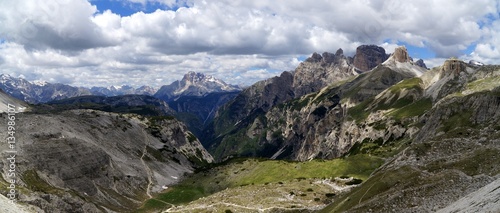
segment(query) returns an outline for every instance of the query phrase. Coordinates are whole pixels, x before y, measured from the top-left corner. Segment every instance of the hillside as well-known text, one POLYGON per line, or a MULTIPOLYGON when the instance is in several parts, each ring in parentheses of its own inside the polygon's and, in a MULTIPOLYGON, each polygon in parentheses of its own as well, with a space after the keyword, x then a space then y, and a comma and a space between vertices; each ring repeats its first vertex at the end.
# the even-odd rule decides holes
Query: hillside
MULTIPOLYGON (((212 158, 183 124, 171 117, 143 117, 131 114, 119 114, 90 110, 71 110, 52 114, 42 114, 24 113, 16 115, 16 145, 18 152, 16 162, 20 194, 19 201, 36 206, 46 212, 121 212, 140 207, 143 201, 162 190, 164 186, 168 186, 175 183, 185 175, 212 162, 212 158)), ((7 186, 6 166, 2 160, 3 175, 0 185, 7 186)), ((3 145, 0 150, 5 157, 7 147, 3 145)), ((6 122, 1 122, 0 127, 6 129, 6 122)), ((7 132, 1 132, 0 136, 6 138, 7 132)), ((6 187, 1 187, 1 192, 5 193, 6 187)), ((6 114, 0 116, 5 119, 6 114)))

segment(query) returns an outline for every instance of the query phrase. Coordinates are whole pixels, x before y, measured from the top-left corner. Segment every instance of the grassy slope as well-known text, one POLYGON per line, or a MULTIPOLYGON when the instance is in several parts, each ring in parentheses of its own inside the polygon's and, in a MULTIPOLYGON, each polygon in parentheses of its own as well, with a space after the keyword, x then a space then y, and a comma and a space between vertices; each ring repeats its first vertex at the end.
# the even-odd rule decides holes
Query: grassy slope
POLYGON ((382 158, 365 155, 355 155, 343 159, 327 160, 316 160, 305 162, 293 162, 273 160, 251 159, 236 159, 205 171, 198 172, 191 177, 186 179, 179 184, 158 195, 153 199, 148 200, 138 212, 154 212, 171 206, 166 203, 175 204, 184 204, 189 202, 212 194, 225 189, 246 185, 274 183, 306 178, 328 178, 333 177, 348 176, 366 180, 373 171, 380 166, 383 162, 382 158))

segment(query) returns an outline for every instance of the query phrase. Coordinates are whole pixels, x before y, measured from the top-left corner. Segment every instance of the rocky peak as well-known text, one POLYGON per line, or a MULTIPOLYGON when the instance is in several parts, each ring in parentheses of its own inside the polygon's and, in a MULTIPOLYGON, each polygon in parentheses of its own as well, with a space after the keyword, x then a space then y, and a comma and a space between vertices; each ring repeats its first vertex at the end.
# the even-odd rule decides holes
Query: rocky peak
POLYGON ((401 63, 410 62, 411 60, 407 51, 406 47, 404 46, 399 46, 401 47, 397 47, 394 52, 393 55, 394 60, 401 63))
POLYGON ((354 61, 353 62, 355 67, 359 70, 364 71, 368 71, 372 69, 378 65, 384 62, 388 57, 386 53, 384 48, 374 45, 361 45, 356 49, 356 53, 354 57, 354 61))
POLYGON ((191 71, 188 72, 188 73, 184 75, 183 80, 190 82, 198 82, 203 80, 207 78, 212 78, 212 76, 206 76, 202 73, 198 73, 191 71))
POLYGON ((343 54, 343 49, 340 48, 336 51, 335 56, 342 56, 343 54))
POLYGON ((466 66, 465 62, 462 61, 457 59, 449 59, 445 61, 443 65, 443 69, 444 73, 449 73, 458 74, 461 72, 467 71, 466 70, 466 66))
POLYGON ((416 65, 426 69, 428 69, 424 61, 422 60, 424 59, 420 59, 415 62, 416 65))
POLYGON ((324 58, 321 55, 315 52, 314 52, 311 57, 308 58, 304 61, 313 63, 315 62, 319 62, 324 58))
POLYGON ((160 88, 153 96, 166 101, 170 101, 181 96, 203 96, 209 93, 216 92, 232 92, 242 90, 237 86, 228 84, 223 81, 212 76, 190 71, 186 74, 184 76, 182 80, 178 80, 169 85, 165 85, 160 88))

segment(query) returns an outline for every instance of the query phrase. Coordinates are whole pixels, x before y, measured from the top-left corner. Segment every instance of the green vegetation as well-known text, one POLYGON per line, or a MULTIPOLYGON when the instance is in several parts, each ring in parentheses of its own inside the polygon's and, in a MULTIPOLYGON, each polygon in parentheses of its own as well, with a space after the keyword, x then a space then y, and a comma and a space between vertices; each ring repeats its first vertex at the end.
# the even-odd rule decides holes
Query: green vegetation
POLYGON ((424 167, 429 170, 427 171, 434 172, 439 171, 445 169, 456 169, 461 171, 470 176, 473 176, 481 174, 486 174, 490 176, 494 176, 500 174, 500 170, 498 166, 496 166, 500 164, 500 159, 496 156, 500 156, 500 151, 497 149, 493 149, 486 148, 477 150, 456 162, 450 162, 436 161, 429 164, 424 167))
MULTIPOLYGON (((334 203, 328 206, 320 212, 342 212, 347 211, 356 205, 362 202, 370 199, 375 196, 379 195, 391 189, 395 185, 402 181, 414 183, 419 178, 420 172, 408 166, 406 166, 398 169, 376 174, 369 179, 361 186, 353 189, 353 190, 334 201, 334 203)), ((368 209, 361 210, 357 209, 361 212, 368 212, 368 209)), ((371 209, 375 212, 377 212, 377 209, 371 209)))
POLYGON ((470 90, 470 92, 477 92, 487 90, 491 90, 495 88, 500 86, 500 76, 493 76, 495 77, 490 77, 474 81, 467 84, 467 90, 470 90))
MULTIPOLYGON (((309 178, 326 178, 343 176, 356 177, 356 183, 367 179, 371 173, 383 163, 382 158, 366 155, 355 155, 343 159, 325 160, 314 160, 306 162, 293 162, 278 160, 250 159, 234 159, 228 162, 221 163, 213 168, 201 171, 186 179, 177 185, 173 186, 163 193, 159 194, 155 199, 164 203, 179 204, 184 204, 226 189, 240 186, 259 185, 264 185, 274 183, 296 181, 309 178)), ((140 210, 144 212, 150 212, 161 204, 155 201, 147 201, 140 210)), ((308 191, 306 187, 303 191, 308 191)))
POLYGON ((370 113, 371 112, 366 110, 371 103, 373 102, 373 98, 369 98, 371 99, 366 100, 355 106, 348 109, 347 114, 349 117, 353 119, 357 122, 359 122, 367 118, 370 113))
POLYGON ((22 176, 23 181, 26 183, 28 189, 32 190, 33 191, 37 191, 49 194, 61 195, 65 192, 61 189, 59 189, 51 185, 41 178, 40 178, 35 170, 29 170, 25 172, 24 172, 22 176))
POLYGON ((406 138, 390 141, 383 143, 383 141, 380 137, 378 140, 372 141, 366 138, 363 142, 354 144, 346 155, 350 155, 367 154, 374 156, 385 158, 392 157, 398 153, 410 144, 411 139, 406 138))
POLYGON ((390 113, 390 115, 394 117, 399 120, 410 117, 419 116, 423 114, 432 108, 432 100, 429 98, 424 98, 426 99, 421 99, 408 105, 401 107, 390 113))
POLYGON ((462 112, 458 112, 454 114, 447 119, 443 121, 442 120, 442 125, 440 128, 441 131, 447 132, 456 128, 463 127, 473 127, 475 126, 471 120, 472 111, 468 110, 462 112))
POLYGON ((400 92, 401 90, 405 89, 409 90, 410 89, 415 89, 421 91, 422 91, 421 83, 422 85, 423 83, 421 79, 421 78, 416 77, 414 78, 406 79, 397 84, 394 85, 389 88, 390 91, 395 94, 400 92))

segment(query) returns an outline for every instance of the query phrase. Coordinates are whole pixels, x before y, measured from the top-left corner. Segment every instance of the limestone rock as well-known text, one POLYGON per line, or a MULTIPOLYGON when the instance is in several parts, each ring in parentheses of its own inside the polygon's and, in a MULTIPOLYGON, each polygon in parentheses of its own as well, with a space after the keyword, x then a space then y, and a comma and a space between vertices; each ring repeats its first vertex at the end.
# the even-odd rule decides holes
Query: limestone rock
POLYGON ((362 71, 368 71, 372 69, 376 66, 384 62, 388 57, 386 53, 384 48, 374 45, 361 45, 356 49, 356 53, 354 57, 354 66, 358 69, 362 71))

